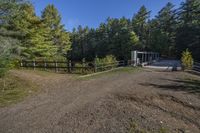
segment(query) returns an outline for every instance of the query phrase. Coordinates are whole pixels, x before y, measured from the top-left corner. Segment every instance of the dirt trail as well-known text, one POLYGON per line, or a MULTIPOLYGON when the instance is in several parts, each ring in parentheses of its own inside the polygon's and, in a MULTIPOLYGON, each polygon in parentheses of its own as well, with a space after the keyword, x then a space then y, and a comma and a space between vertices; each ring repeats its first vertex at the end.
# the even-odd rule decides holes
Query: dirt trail
POLYGON ((79 132, 83 133, 94 132, 131 132, 132 130, 146 130, 154 132, 164 129, 168 132, 191 132, 196 133, 200 132, 200 93, 199 82, 197 83, 192 80, 181 80, 179 79, 185 79, 193 77, 188 74, 180 72, 148 72, 148 71, 133 73, 120 73, 115 75, 96 78, 89 80, 79 80, 67 75, 54 74, 47 76, 36 74, 38 73, 23 71, 13 71, 14 74, 38 84, 42 87, 39 94, 27 98, 23 102, 4 108, 0 108, 0 132, 5 133, 25 133, 30 132, 43 133, 50 132, 54 133, 61 132, 65 133, 72 132, 79 132))

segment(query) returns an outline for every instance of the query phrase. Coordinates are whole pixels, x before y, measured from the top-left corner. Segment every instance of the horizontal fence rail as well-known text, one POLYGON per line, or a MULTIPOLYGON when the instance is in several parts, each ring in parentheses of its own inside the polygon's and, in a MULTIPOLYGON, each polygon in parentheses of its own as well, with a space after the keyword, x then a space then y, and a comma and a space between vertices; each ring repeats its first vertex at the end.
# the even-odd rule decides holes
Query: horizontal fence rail
POLYGON ((87 62, 81 61, 83 62, 64 61, 44 61, 36 60, 32 61, 28 60, 21 60, 20 67, 25 68, 30 68, 35 70, 36 69, 48 70, 52 70, 56 72, 65 72, 70 73, 83 74, 87 74, 104 71, 115 68, 124 66, 129 65, 131 61, 126 62, 122 60, 123 61, 118 61, 109 63, 97 64, 94 62, 87 62))
POLYGON ((118 61, 110 63, 98 64, 94 65, 96 66, 95 71, 96 69, 96 72, 104 71, 107 70, 119 67, 126 66, 125 61, 118 61))
POLYGON ((83 74, 92 73, 94 72, 94 68, 92 63, 90 62, 80 62, 64 61, 32 61, 22 60, 20 64, 21 67, 26 68, 31 68, 35 70, 36 69, 48 70, 52 70, 56 72, 63 72, 72 73, 83 74))

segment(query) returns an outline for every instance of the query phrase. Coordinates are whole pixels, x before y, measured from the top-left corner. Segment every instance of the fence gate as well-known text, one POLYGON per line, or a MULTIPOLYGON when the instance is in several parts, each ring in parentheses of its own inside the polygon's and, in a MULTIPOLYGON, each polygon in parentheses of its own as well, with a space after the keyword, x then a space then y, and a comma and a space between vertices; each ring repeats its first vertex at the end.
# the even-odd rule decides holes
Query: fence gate
POLYGON ((132 51, 131 54, 131 59, 133 63, 133 66, 143 65, 147 65, 157 61, 159 60, 160 54, 156 52, 151 52, 137 51, 132 51))

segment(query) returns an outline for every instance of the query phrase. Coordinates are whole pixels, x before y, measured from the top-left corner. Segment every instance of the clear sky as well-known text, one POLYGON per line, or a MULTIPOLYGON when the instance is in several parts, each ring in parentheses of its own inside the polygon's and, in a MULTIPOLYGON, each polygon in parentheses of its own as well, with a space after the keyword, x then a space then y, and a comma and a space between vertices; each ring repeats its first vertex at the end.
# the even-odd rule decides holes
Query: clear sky
POLYGON ((87 26, 95 28, 98 27, 101 22, 105 22, 106 18, 110 17, 113 18, 119 18, 124 16, 128 18, 131 18, 139 9, 142 5, 146 5, 147 9, 151 11, 151 17, 155 16, 160 9, 164 6, 165 6, 167 2, 171 2, 178 7, 179 5, 183 0, 31 0, 34 6, 35 6, 36 13, 39 17, 41 15, 41 11, 49 4, 54 4, 55 6, 58 10, 62 17, 62 22, 65 26, 68 31, 72 31, 73 27, 77 27, 78 25, 87 26))

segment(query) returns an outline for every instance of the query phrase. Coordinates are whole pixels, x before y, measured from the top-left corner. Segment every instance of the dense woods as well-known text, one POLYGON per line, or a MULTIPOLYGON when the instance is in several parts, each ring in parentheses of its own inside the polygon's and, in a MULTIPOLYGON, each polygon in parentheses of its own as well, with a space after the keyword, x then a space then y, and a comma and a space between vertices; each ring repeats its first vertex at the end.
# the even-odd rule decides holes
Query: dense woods
POLYGON ((68 56, 74 60, 79 60, 85 58, 88 60, 93 60, 94 57, 104 57, 109 54, 113 55, 119 60, 123 59, 124 60, 130 59, 130 51, 134 49, 148 51, 155 51, 161 53, 162 56, 180 58, 182 51, 188 48, 192 53, 195 60, 200 60, 200 55, 199 57, 200 49, 200 0, 187 0, 182 3, 178 9, 175 9, 175 6, 171 3, 167 3, 165 7, 163 7, 153 19, 150 19, 150 11, 143 6, 140 9, 135 15, 130 19, 123 17, 119 19, 112 18, 108 18, 105 23, 101 23, 99 27, 95 29, 86 27, 82 27, 80 26, 71 33, 72 50, 68 56))
POLYGON ((64 26, 61 22, 61 16, 54 5, 48 5, 42 12, 42 16, 36 16, 34 8, 31 3, 24 0, 0 0, 0 64, 2 69, 6 65, 8 61, 18 59, 59 59, 82 60, 84 57, 86 61, 92 61, 96 57, 102 58, 108 55, 114 55, 119 60, 126 60, 130 59, 130 54, 131 50, 155 51, 161 53, 163 56, 180 58, 182 52, 188 48, 192 53, 195 60, 200 60, 200 12, 200 0, 186 0, 185 2, 181 3, 178 9, 171 3, 167 3, 165 7, 162 8, 154 18, 150 18, 151 12, 144 6, 141 7, 137 13, 133 14, 133 18, 107 18, 106 22, 101 23, 98 28, 81 27, 74 28, 72 32, 68 32, 64 27, 64 26))
POLYGON ((9 55, 15 55, 15 58, 35 59, 36 58, 53 58, 57 57, 64 56, 70 48, 70 44, 69 33, 65 30, 63 25, 61 23, 61 17, 58 12, 56 8, 52 5, 48 5, 43 11, 41 17, 36 16, 35 11, 33 5, 22 0, 9 0, 11 1, 4 0, 0 0, 0 31, 1 45, 3 52, 5 51, 9 51, 9 55))

